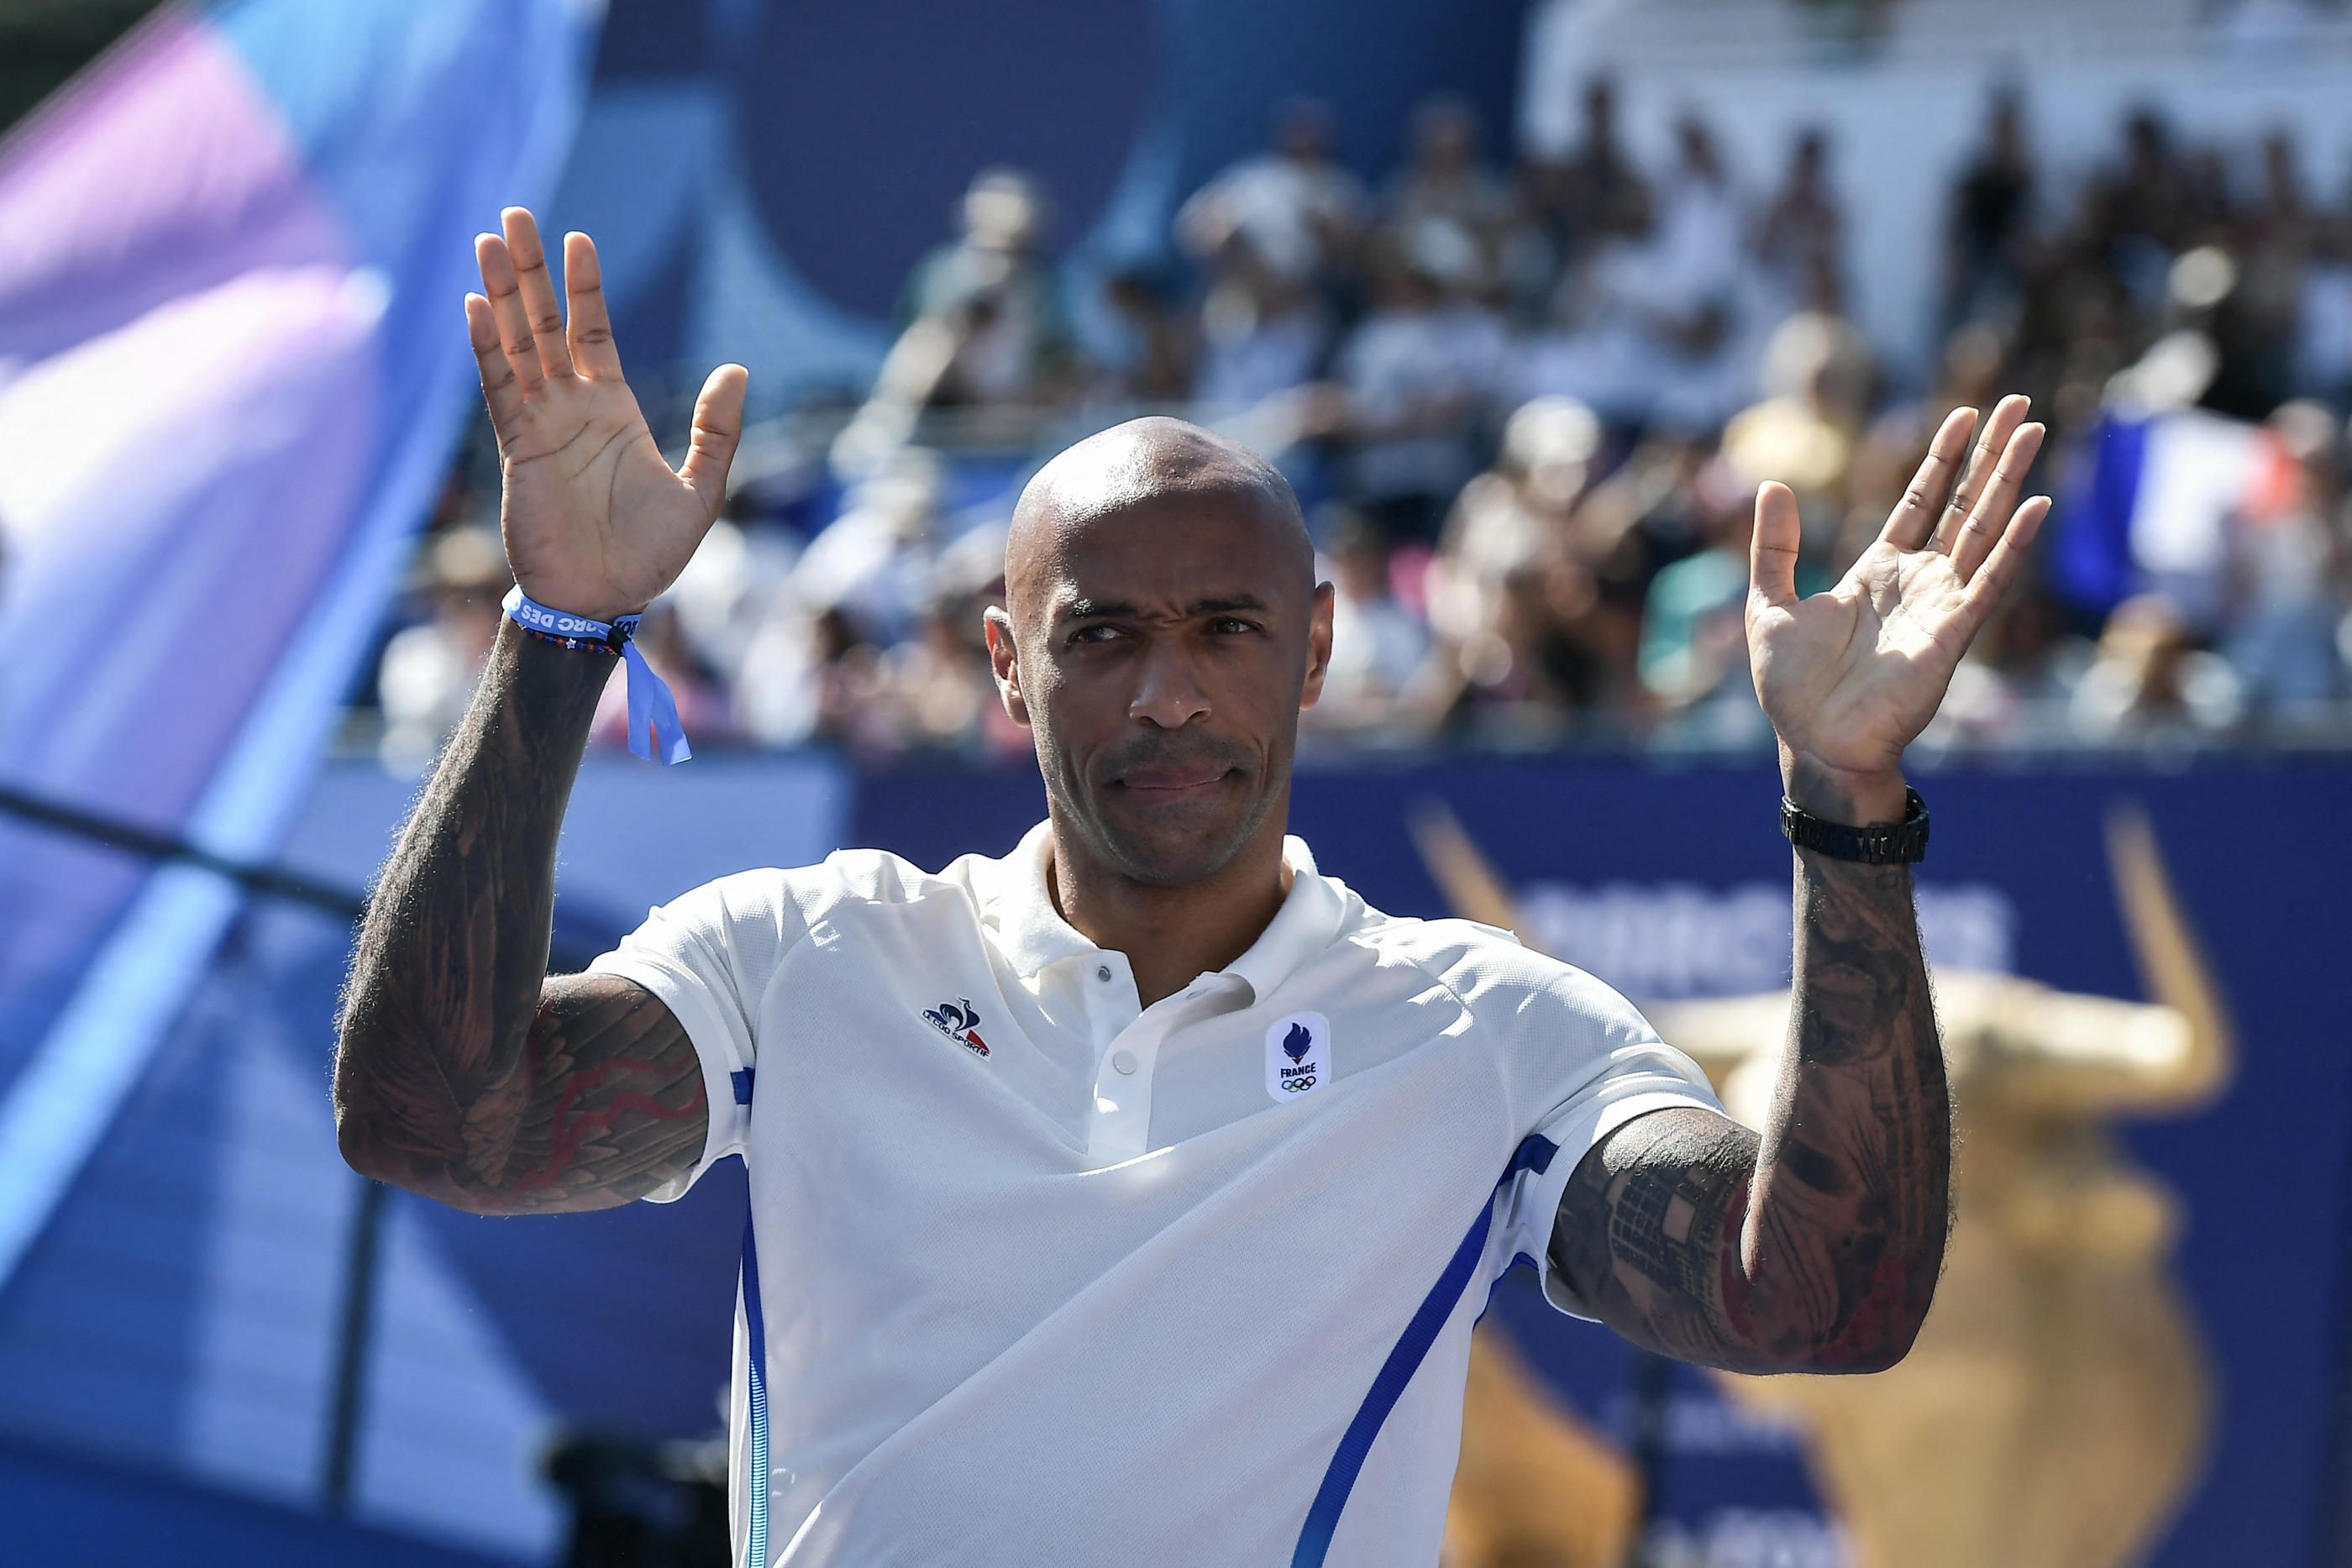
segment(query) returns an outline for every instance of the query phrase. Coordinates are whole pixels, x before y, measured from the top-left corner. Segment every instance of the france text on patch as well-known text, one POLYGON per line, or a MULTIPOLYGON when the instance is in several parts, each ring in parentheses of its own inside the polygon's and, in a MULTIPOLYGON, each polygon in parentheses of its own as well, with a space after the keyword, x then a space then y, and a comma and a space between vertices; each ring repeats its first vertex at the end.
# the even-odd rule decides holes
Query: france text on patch
POLYGON ((1316 1092, 1330 1082, 1329 1024, 1322 1014, 1304 1011, 1282 1018, 1267 1028, 1265 1038, 1265 1083, 1270 1097, 1278 1103, 1291 1103, 1316 1092))

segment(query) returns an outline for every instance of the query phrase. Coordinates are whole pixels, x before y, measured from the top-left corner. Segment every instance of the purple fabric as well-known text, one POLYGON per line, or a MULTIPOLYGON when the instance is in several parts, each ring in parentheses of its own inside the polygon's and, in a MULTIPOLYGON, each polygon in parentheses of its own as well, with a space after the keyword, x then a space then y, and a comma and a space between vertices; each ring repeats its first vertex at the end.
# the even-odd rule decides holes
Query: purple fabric
MULTIPOLYGON (((354 266, 337 218, 310 185, 282 126, 233 53, 205 26, 169 13, 0 156, 0 779, 17 788, 158 826, 175 828, 215 769, 340 550, 377 451, 381 282, 354 266)), ((0 1076, 142 876, 144 865, 0 823, 0 1076)))
POLYGON ((340 221, 310 187, 286 129, 235 53, 207 26, 167 7, 98 71, 79 78, 7 143, 0 163, 0 360, 37 360, 135 319, 159 303, 226 281, 252 267, 351 263, 340 221))

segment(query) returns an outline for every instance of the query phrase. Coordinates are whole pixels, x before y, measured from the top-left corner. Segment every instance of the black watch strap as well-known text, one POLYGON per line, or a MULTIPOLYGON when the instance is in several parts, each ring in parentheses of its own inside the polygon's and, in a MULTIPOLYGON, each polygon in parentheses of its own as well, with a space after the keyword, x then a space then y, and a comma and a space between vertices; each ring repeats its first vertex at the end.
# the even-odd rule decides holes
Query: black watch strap
POLYGON ((1916 863, 1924 859, 1929 831, 1929 813, 1919 793, 1906 787, 1906 813, 1901 823, 1879 822, 1858 827, 1827 821, 1806 813, 1784 797, 1780 819, 1782 831, 1793 845, 1843 860, 1871 864, 1916 863))

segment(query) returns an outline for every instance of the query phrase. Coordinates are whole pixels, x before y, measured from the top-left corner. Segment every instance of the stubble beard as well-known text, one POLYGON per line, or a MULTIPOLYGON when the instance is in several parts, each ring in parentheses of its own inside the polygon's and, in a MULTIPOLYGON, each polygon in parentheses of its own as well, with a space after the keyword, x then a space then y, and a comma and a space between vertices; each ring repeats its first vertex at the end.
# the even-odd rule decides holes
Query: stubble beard
POLYGON ((1094 779, 1086 778, 1041 732, 1039 750, 1044 777, 1057 816, 1078 831, 1087 853, 1125 878, 1148 886, 1173 888, 1204 881, 1229 867, 1259 831, 1283 791, 1270 786, 1269 772, 1287 772, 1287 758, 1261 758, 1230 743, 1129 742, 1099 759, 1094 779), (1201 811, 1193 823, 1172 811, 1160 832, 1136 833, 1107 802, 1120 768, 1148 759, 1154 761, 1205 759, 1223 763, 1249 792, 1240 811, 1225 819, 1222 800, 1201 811))

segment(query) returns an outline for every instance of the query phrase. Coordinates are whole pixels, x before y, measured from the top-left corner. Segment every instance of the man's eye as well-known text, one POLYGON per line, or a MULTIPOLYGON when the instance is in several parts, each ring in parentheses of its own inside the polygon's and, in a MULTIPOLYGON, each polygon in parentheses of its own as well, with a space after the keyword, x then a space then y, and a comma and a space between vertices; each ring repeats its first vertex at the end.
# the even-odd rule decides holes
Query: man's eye
POLYGON ((1212 622, 1212 630, 1221 634, 1244 634, 1257 632, 1260 628, 1254 622, 1235 617, 1220 617, 1212 622))
POLYGON ((1120 628, 1108 623, 1098 623, 1079 628, 1070 635, 1069 642, 1074 644, 1108 643, 1121 635, 1120 628))

